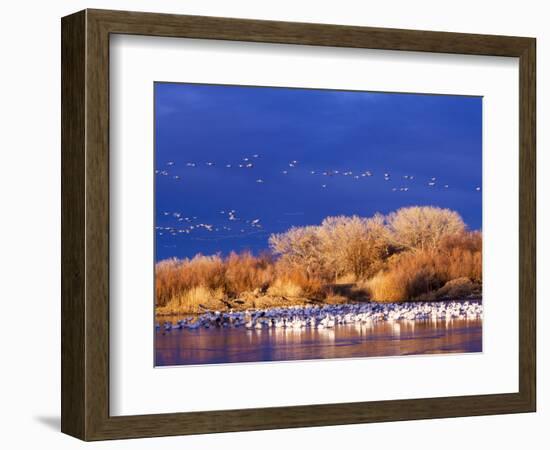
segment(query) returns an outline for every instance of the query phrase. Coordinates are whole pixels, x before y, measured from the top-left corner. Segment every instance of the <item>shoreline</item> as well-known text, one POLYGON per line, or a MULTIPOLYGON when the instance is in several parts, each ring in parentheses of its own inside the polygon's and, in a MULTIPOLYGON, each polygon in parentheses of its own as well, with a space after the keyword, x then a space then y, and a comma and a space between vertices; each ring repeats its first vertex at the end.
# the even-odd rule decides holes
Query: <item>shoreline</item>
POLYGON ((376 303, 372 302, 313 305, 301 305, 248 309, 241 311, 209 311, 199 314, 187 314, 183 313, 167 315, 155 315, 155 326, 157 330, 170 331, 174 329, 225 328, 242 328, 248 330, 257 330, 273 328, 290 328, 297 329, 309 327, 319 329, 349 324, 362 324, 367 325, 382 321, 446 320, 461 319, 474 320, 483 318, 482 298, 459 300, 461 299, 422 302, 376 303), (188 316, 182 319, 174 321, 168 320, 170 316, 188 316))
POLYGON ((165 307, 155 307, 155 317, 183 316, 184 315, 195 316, 215 311, 218 311, 223 313, 245 311, 260 309, 324 306, 349 305, 352 304, 374 304, 381 305, 396 304, 419 303, 434 303, 455 301, 459 302, 468 301, 482 302, 482 296, 477 294, 464 297, 444 297, 431 300, 406 300, 394 302, 375 301, 358 298, 358 299, 341 297, 335 301, 304 297, 293 297, 262 295, 258 295, 254 293, 247 293, 239 298, 218 300, 214 307, 210 301, 206 301, 205 304, 198 304, 200 311, 196 312, 196 307, 190 308, 173 309, 165 307))

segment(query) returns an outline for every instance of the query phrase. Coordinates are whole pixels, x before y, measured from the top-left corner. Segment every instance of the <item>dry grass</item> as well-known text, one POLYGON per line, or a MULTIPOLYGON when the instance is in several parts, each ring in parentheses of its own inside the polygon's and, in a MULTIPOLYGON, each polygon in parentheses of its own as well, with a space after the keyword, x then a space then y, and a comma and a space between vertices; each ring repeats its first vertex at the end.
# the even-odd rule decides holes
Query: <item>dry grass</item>
POLYGON ((481 238, 478 232, 473 236, 467 236, 475 233, 465 233, 460 237, 442 245, 440 249, 427 251, 402 252, 394 256, 387 261, 385 268, 376 275, 365 282, 371 294, 371 299, 375 301, 434 300, 438 298, 453 296, 459 298, 480 291, 482 279, 481 238))
POLYGON ((181 296, 184 292, 197 287, 203 287, 207 289, 212 289, 223 288, 225 283, 223 260, 218 256, 207 256, 197 255, 193 259, 177 260, 173 259, 158 263, 156 267, 156 306, 164 306, 176 296, 181 296))
POLYGON ((272 285, 269 288, 267 292, 268 294, 273 296, 288 297, 295 297, 293 298, 303 297, 304 293, 302 287, 289 280, 276 279, 272 285))
POLYGON ((224 297, 224 292, 222 288, 210 289, 203 286, 196 286, 177 294, 171 298, 165 306, 157 307, 157 313, 162 314, 174 314, 183 311, 190 313, 198 313, 206 311, 204 310, 218 309, 223 306, 220 302, 224 297))
POLYGON ((364 283, 369 291, 371 300, 379 302, 390 302, 401 301, 407 298, 407 290, 403 281, 399 276, 399 274, 392 272, 380 272, 364 283))
POLYGON ((237 295, 242 292, 258 289, 265 291, 274 279, 274 266, 272 256, 265 254, 255 258, 249 251, 242 254, 231 253, 225 261, 225 287, 227 292, 232 295, 237 295))

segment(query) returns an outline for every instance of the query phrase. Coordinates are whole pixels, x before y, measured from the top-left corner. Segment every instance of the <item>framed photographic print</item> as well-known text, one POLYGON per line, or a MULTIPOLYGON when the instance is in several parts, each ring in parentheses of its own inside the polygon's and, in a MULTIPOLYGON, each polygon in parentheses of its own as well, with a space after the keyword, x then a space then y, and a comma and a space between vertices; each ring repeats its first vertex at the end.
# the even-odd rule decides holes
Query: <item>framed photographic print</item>
POLYGON ((527 38, 97 10, 87 10, 62 18, 62 431, 85 440, 94 440, 345 424, 535 411, 536 402, 535 273, 535 39, 527 38))

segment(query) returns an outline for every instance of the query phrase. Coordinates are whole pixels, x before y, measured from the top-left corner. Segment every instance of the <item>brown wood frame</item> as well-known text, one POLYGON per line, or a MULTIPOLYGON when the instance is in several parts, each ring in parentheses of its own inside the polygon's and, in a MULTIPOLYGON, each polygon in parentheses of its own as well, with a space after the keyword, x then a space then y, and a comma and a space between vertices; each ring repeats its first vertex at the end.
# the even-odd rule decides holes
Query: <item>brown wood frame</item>
POLYGON ((344 26, 99 10, 86 10, 62 18, 62 370, 62 431, 84 440, 93 440, 240 431, 510 413, 536 411, 536 191, 536 133, 535 110, 536 40, 532 38, 344 26), (109 70, 109 34, 126 34, 359 48, 519 57, 520 99, 518 107, 520 121, 519 158, 520 162, 519 215, 520 219, 519 296, 519 392, 500 394, 235 410, 128 416, 109 416, 109 70))

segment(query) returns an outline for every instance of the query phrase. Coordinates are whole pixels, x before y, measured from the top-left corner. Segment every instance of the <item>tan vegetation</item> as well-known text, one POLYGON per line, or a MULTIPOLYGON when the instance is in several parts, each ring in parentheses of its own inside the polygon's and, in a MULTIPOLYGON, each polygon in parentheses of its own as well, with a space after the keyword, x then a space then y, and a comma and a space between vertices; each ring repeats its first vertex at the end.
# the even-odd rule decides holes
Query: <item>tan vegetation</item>
POLYGON ((294 227, 284 233, 272 235, 269 240, 271 252, 256 256, 246 252, 240 254, 232 253, 228 257, 198 255, 191 259, 161 261, 156 266, 156 300, 157 312, 167 314, 176 312, 195 313, 210 309, 218 309, 284 306, 314 302, 339 303, 350 301, 375 301, 380 302, 418 300, 455 299, 481 295, 482 275, 482 237, 480 232, 469 232, 457 212, 435 207, 411 207, 401 209, 386 216, 378 214, 371 218, 353 217, 328 217, 318 226, 294 227))
POLYGON ((460 236, 466 229, 464 222, 458 213, 450 210, 433 207, 411 207, 407 208, 403 208, 393 213, 389 214, 386 220, 389 239, 395 245, 402 248, 414 251, 422 251, 437 250, 441 244, 443 240, 453 236, 460 236))

